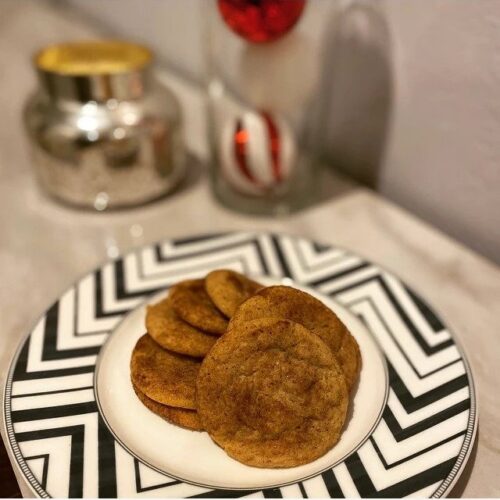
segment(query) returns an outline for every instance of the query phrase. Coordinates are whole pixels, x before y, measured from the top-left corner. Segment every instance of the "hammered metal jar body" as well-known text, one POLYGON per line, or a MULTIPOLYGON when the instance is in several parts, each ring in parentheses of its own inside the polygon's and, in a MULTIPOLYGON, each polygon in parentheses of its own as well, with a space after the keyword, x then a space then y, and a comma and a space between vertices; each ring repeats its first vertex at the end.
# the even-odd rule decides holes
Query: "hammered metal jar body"
POLYGON ((154 80, 149 66, 132 72, 97 76, 53 75, 39 69, 40 87, 29 100, 25 109, 25 123, 33 150, 34 164, 40 184, 49 194, 66 203, 101 210, 142 204, 164 195, 174 187, 183 176, 185 165, 184 148, 182 143, 180 110, 174 95, 154 80))

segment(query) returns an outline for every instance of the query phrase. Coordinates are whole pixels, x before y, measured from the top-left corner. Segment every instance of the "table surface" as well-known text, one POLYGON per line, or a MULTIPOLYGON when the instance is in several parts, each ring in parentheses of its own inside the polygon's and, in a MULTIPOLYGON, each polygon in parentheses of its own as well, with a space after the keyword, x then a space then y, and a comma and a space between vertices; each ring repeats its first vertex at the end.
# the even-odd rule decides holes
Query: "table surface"
MULTIPOLYGON (((71 210, 59 206, 39 192, 34 180, 21 124, 21 109, 28 92, 35 84, 28 57, 35 49, 57 38, 85 37, 93 32, 78 20, 34 1, 3 0, 0 10, 0 108, 2 115, 0 138, 0 265, 2 280, 0 291, 0 317, 3 323, 0 338, 0 392, 3 388, 9 362, 20 340, 52 301, 76 279, 99 265, 107 258, 144 244, 166 238, 211 231, 257 229, 276 230, 344 246, 391 270, 423 295, 454 329, 467 354, 475 376, 479 401, 480 425, 478 441, 468 468, 451 494, 471 497, 500 496, 500 446, 498 389, 500 349, 498 322, 500 315, 500 268, 370 191, 332 174, 327 174, 322 192, 314 206, 296 215, 283 218, 254 218, 228 211, 213 201, 203 168, 194 161, 191 178, 177 193, 155 204, 123 212, 96 214, 71 210)), ((195 100, 186 104, 188 142, 195 151, 203 153, 203 134, 199 123, 195 100)), ((25 495, 29 494, 25 484, 19 484, 25 495)))

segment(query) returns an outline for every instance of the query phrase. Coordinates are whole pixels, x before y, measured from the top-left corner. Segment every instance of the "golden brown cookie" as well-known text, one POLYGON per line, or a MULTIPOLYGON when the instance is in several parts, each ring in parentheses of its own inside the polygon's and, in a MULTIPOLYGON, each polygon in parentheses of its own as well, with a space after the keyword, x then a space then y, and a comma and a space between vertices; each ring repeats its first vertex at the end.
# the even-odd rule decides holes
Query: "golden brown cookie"
POLYGON ((262 288, 262 285, 252 280, 241 274, 231 270, 222 269, 213 271, 208 274, 205 279, 205 287, 209 296, 218 309, 225 315, 231 318, 239 305, 262 288))
POLYGON ((339 351, 335 354, 340 364, 345 376, 347 385, 350 391, 354 386, 358 379, 362 361, 360 350, 357 342, 351 333, 347 329, 347 333, 344 337, 339 351))
POLYGON ((356 380, 360 369, 361 359, 357 343, 346 327, 334 313, 320 301, 311 295, 297 289, 285 286, 273 286, 262 289, 242 304, 235 313, 230 322, 229 329, 233 328, 253 319, 268 317, 274 317, 288 319, 303 325, 312 332, 318 335, 330 348, 337 357, 345 375, 348 388, 352 387, 356 380))
POLYGON ((134 385, 148 397, 159 403, 171 406, 190 409, 196 409, 195 394, 196 381, 200 367, 199 360, 173 353, 162 348, 146 333, 138 341, 132 353, 131 360, 131 378, 134 385))
POLYGON ((180 408, 176 408, 161 404, 149 398, 143 393, 132 383, 135 392, 140 401, 151 411, 171 423, 190 430, 201 431, 203 430, 197 411, 180 408))
POLYGON ((203 426, 214 440, 233 458, 248 465, 273 468, 297 466, 315 460, 325 453, 338 441, 346 416, 349 398, 344 376, 330 349, 320 338, 301 325, 284 319, 264 318, 236 325, 217 342, 202 363, 197 382, 198 413, 203 426))
POLYGON ((176 314, 171 305, 168 297, 147 308, 146 319, 146 328, 148 333, 161 347, 177 353, 197 357, 204 357, 216 341, 216 337, 209 335, 190 325, 184 321, 176 314))
POLYGON ((198 280, 188 280, 180 282, 172 288, 169 295, 172 307, 179 317, 191 325, 207 332, 218 335, 224 334, 227 327, 228 321, 215 306, 208 295, 205 289, 204 280, 200 279, 198 280))

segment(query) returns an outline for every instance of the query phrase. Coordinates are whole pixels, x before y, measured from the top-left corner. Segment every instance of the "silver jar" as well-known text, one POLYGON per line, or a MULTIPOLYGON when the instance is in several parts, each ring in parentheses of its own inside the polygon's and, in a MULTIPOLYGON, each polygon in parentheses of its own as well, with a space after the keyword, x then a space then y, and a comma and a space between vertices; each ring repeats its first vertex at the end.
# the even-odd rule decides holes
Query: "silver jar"
POLYGON ((39 88, 28 101, 25 110, 25 123, 33 150, 34 164, 40 184, 50 195, 69 204, 101 210, 142 204, 166 194, 181 180, 185 169, 185 157, 181 134, 181 122, 179 105, 172 93, 158 83, 152 75, 152 53, 145 47, 118 41, 104 41, 61 44, 45 48, 37 54, 34 60, 39 79, 39 88))

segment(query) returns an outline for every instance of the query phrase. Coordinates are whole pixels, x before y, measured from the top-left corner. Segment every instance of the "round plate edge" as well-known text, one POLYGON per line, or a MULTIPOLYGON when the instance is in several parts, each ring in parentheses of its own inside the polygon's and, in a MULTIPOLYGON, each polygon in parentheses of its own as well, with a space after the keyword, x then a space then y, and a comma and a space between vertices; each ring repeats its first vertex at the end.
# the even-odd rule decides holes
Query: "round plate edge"
MULTIPOLYGON (((476 387, 473 375, 473 371, 453 324, 446 315, 442 315, 438 309, 433 305, 431 310, 443 319, 444 324, 451 327, 452 338, 459 351, 466 370, 467 380, 470 393, 470 413, 467 428, 462 446, 456 462, 448 475, 430 497, 434 498, 445 497, 449 494, 461 476, 467 464, 477 439, 479 410, 476 387)), ((12 388, 12 377, 21 351, 27 340, 31 335, 35 326, 46 313, 49 308, 46 308, 23 337, 20 342, 10 362, 8 373, 4 387, 2 402, 4 418, 4 430, 8 439, 9 447, 6 446, 10 459, 14 455, 18 469, 26 478, 31 490, 42 498, 50 498, 49 494, 42 490, 20 453, 18 445, 13 436, 12 424, 8 408, 7 397, 12 388)), ((316 239, 292 234, 281 231, 228 231, 199 233, 195 238, 201 238, 205 236, 227 236, 232 234, 265 235, 287 236, 296 239, 305 239, 318 243, 322 243, 316 239)), ((375 260, 366 258, 362 253, 350 250, 340 245, 327 242, 327 246, 334 247, 360 257, 367 262, 392 275, 402 283, 407 284, 400 277, 387 266, 382 266, 375 260)), ((127 256, 136 252, 142 248, 159 244, 164 241, 169 241, 182 238, 176 238, 172 237, 137 246, 122 254, 118 259, 123 259, 127 256)), ((107 259, 98 266, 82 274, 70 285, 64 289, 62 293, 78 283, 96 269, 100 269, 108 263, 116 261, 117 259, 107 259)), ((420 297, 424 297, 415 286, 411 285, 411 289, 420 297)))

